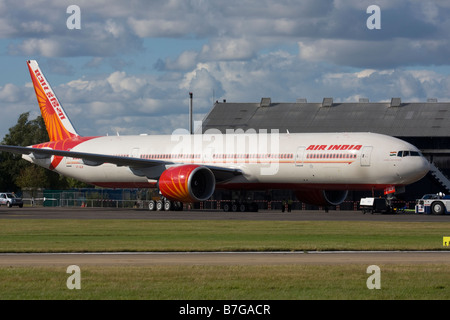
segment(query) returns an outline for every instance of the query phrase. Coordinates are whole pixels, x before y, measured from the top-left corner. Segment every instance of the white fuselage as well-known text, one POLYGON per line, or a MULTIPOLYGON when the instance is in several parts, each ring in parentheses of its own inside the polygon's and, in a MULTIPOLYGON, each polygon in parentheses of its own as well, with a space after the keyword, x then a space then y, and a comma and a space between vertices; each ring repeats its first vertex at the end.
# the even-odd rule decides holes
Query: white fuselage
MULTIPOLYGON (((371 133, 358 133, 246 134, 237 134, 171 135, 159 136, 113 136, 97 137, 86 140, 71 148, 71 151, 111 155, 151 160, 164 161, 166 167, 182 164, 193 164, 237 169, 244 173, 216 186, 224 188, 260 189, 286 189, 323 188, 341 190, 354 190, 381 189, 389 186, 410 184, 422 178, 429 171, 429 164, 414 146, 402 140, 383 135, 371 133), (399 151, 408 151, 408 156, 399 156, 399 151)), ((153 187, 156 183, 150 170, 139 175, 128 167, 107 163, 96 166, 91 166, 81 159, 63 157, 54 169, 58 173, 100 186, 111 187, 153 187)), ((23 155, 27 160, 48 168, 53 159, 36 159, 23 155)))

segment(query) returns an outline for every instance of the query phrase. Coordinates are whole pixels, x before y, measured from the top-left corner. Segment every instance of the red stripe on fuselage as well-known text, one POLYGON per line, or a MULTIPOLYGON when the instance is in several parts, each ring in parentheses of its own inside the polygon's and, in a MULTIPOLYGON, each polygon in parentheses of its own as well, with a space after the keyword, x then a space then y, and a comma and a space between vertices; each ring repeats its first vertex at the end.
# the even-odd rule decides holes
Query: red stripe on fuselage
MULTIPOLYGON (((38 149, 49 148, 55 150, 69 151, 73 148, 79 145, 84 142, 97 138, 98 137, 81 137, 77 136, 77 137, 65 139, 64 140, 54 141, 43 143, 36 145, 31 146, 38 149)), ((63 158, 62 156, 54 156, 51 164, 49 169, 53 170, 59 165, 63 158)))

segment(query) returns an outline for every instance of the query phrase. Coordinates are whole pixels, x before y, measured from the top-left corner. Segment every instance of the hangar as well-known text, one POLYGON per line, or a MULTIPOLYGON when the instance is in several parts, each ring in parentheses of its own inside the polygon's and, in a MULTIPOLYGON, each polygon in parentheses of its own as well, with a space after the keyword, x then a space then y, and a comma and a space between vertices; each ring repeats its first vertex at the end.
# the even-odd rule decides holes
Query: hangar
MULTIPOLYGON (((429 99, 425 102, 402 102, 400 98, 392 98, 390 102, 371 102, 367 99, 361 99, 357 102, 334 102, 332 98, 324 98, 322 102, 309 102, 305 99, 299 99, 295 102, 272 103, 271 98, 262 98, 260 102, 250 103, 244 103, 216 102, 202 122, 202 132, 212 129, 220 130, 224 134, 227 129, 258 130, 265 129, 269 130, 278 129, 280 133, 287 132, 295 133, 320 132, 373 132, 393 136, 409 142, 419 148, 432 164, 431 170, 424 179, 406 187, 406 193, 396 196, 400 199, 407 201, 413 201, 424 194, 441 192, 450 193, 450 126, 450 102, 439 102, 435 99, 429 99)), ((356 201, 360 199, 362 193, 353 193, 349 196, 356 201)))

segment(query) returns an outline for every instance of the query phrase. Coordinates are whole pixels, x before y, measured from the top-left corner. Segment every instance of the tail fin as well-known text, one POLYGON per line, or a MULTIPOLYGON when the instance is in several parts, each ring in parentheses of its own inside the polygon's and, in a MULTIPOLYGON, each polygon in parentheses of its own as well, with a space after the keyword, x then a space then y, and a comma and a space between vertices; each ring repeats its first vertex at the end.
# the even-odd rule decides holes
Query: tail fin
POLYGON ((37 62, 34 60, 29 60, 27 63, 41 112, 43 118, 46 126, 50 141, 58 141, 79 136, 73 126, 63 109, 52 89, 40 69, 37 62))

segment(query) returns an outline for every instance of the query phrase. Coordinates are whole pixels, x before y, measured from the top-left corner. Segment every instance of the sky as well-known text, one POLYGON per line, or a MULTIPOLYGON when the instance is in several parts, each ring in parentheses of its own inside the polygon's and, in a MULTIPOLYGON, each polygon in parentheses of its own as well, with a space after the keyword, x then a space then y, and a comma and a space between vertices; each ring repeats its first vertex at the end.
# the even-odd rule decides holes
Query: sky
POLYGON ((442 102, 450 102, 450 1, 408 0, 226 0, 89 0, 76 1, 48 0, 0 0, 0 139, 15 125, 20 114, 28 111, 32 120, 40 114, 25 60, 37 60, 42 70, 79 134, 85 136, 113 134, 171 134, 175 129, 188 129, 189 92, 193 92, 194 120, 201 121, 213 106, 214 101, 245 102, 259 102, 262 97, 271 97, 272 102, 294 102, 299 98, 306 98, 308 102, 322 102, 324 97, 333 97, 334 102, 356 102, 361 98, 367 98, 372 102, 390 101, 392 97, 401 97, 403 102, 415 102, 435 98, 442 102), (79 8, 79 13, 70 9, 73 4, 79 8), (380 11, 367 10, 375 4, 380 11))

